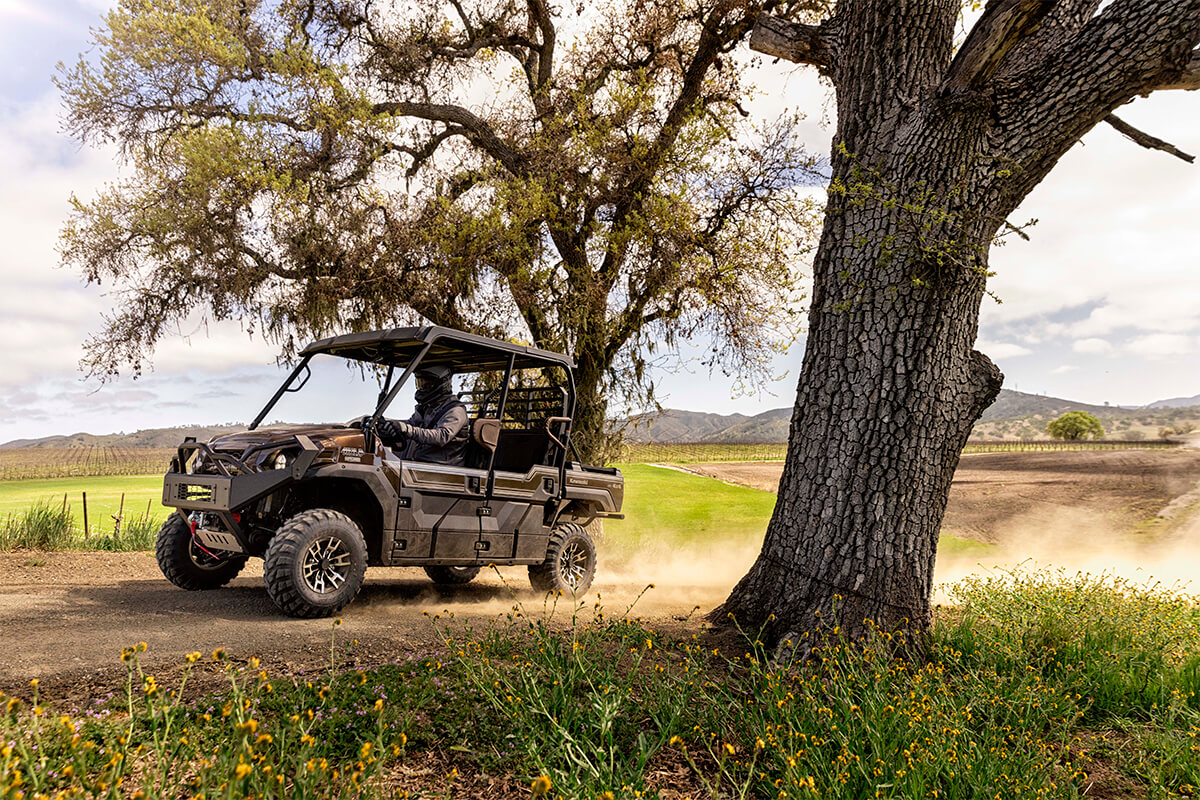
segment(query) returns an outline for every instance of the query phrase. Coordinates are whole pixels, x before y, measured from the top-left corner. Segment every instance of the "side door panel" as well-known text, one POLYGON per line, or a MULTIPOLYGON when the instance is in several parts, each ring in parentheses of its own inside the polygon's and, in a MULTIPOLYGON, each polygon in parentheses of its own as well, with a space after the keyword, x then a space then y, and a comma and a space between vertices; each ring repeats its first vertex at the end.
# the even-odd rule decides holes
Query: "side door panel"
POLYGON ((481 470, 405 461, 402 468, 403 494, 410 499, 408 508, 401 507, 398 512, 396 540, 392 563, 399 565, 421 563, 429 559, 467 564, 475 564, 480 532, 480 508, 483 504, 482 490, 486 480, 486 472, 481 470))

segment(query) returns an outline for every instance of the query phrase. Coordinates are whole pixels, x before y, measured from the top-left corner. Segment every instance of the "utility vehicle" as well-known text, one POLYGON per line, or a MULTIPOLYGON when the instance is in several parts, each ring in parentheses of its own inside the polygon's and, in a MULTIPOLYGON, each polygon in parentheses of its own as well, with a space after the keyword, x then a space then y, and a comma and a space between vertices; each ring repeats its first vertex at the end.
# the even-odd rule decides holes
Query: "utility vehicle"
POLYGON ((586 466, 572 458, 571 433, 576 403, 573 361, 561 354, 440 327, 420 327, 350 334, 314 341, 300 352, 300 361, 246 431, 199 442, 189 437, 180 445, 164 481, 163 504, 177 508, 159 532, 155 555, 166 578, 187 590, 213 589, 229 583, 251 557, 264 558, 264 579, 269 596, 285 614, 300 617, 328 616, 345 607, 358 593, 368 566, 421 566, 436 584, 466 584, 486 565, 526 565, 534 590, 581 593, 590 586, 596 567, 596 547, 585 526, 596 518, 621 518, 624 478, 616 468, 586 466), (381 442, 374 429, 406 383, 421 366, 445 365, 472 382, 458 395, 468 410, 470 436, 464 465, 452 466, 404 460, 381 442), (314 356, 356 361, 383 380, 373 413, 358 423, 258 427, 285 394, 300 391, 311 376, 314 356))

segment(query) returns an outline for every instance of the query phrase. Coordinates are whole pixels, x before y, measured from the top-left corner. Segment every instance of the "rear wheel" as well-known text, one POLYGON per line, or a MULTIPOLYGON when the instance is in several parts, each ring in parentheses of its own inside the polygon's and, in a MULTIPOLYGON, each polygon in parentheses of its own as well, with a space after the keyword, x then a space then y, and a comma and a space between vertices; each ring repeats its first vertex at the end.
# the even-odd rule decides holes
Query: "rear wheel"
POLYGON ((165 577, 177 586, 186 590, 209 590, 224 586, 240 572, 248 559, 245 555, 204 549, 195 542, 188 522, 182 515, 175 513, 170 516, 161 528, 156 541, 156 558, 165 577))
POLYGON ((578 594, 588 590, 594 577, 596 565, 596 550, 592 538, 582 526, 574 523, 565 523, 555 528, 548 545, 546 560, 541 564, 528 567, 531 586, 538 591, 560 591, 570 594, 578 594))
POLYGON ((365 540, 359 527, 345 514, 327 509, 313 509, 296 514, 282 526, 270 541, 264 559, 264 579, 270 598, 288 616, 310 618, 329 616, 348 605, 358 592, 364 579, 367 559, 365 540))
POLYGON ((437 585, 463 585, 474 579, 480 573, 480 567, 476 566, 428 566, 423 569, 431 580, 437 585))

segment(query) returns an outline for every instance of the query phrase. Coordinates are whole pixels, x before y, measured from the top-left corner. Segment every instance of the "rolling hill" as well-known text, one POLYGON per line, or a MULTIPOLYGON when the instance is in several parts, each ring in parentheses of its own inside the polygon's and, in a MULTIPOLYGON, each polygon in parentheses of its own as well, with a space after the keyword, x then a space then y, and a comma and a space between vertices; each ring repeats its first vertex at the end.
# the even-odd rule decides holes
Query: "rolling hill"
MULTIPOLYGON (((1099 417, 1110 438, 1157 438, 1159 428, 1193 423, 1200 428, 1200 395, 1158 401, 1142 408, 1100 406, 1010 390, 1002 390, 994 404, 984 412, 972 435, 977 438, 1037 438, 1045 436, 1044 429, 1047 422, 1070 410, 1082 410, 1099 417)), ((738 443, 786 442, 792 407, 782 407, 750 416, 736 413, 728 415, 676 409, 664 409, 661 413, 640 415, 623 422, 627 441, 655 443, 685 442, 738 443)), ((203 425, 144 430, 129 434, 96 435, 85 433, 14 440, 0 445, 2 449, 40 447, 138 447, 173 448, 189 434, 203 441, 217 434, 240 430, 244 425, 203 425)))

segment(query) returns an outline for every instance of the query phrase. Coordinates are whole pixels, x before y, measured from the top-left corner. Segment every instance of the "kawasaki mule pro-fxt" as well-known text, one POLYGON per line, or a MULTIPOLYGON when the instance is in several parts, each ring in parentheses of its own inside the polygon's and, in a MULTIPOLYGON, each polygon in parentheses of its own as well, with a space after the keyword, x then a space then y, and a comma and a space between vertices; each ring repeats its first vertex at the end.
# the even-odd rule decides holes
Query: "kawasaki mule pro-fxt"
POLYGON ((186 438, 165 477, 163 503, 178 509, 161 528, 155 552, 165 577, 186 590, 214 589, 231 581, 251 556, 264 558, 264 580, 270 597, 285 614, 301 617, 327 616, 346 606, 359 591, 367 566, 421 566, 437 584, 461 584, 473 579, 483 565, 527 565, 534 589, 584 592, 593 580, 596 548, 584 526, 595 518, 620 517, 624 480, 617 469, 587 466, 567 458, 576 400, 573 362, 564 355, 438 327, 422 327, 344 335, 314 342, 302 350, 299 364, 246 431, 217 437, 205 444, 186 438), (422 366, 444 366, 475 377, 474 389, 458 394, 468 411, 469 440, 463 466, 404 461, 375 434, 375 427, 410 377, 422 366), (300 391, 311 375, 310 360, 322 354, 360 362, 386 372, 374 412, 360 423, 257 427, 285 393, 300 391))

